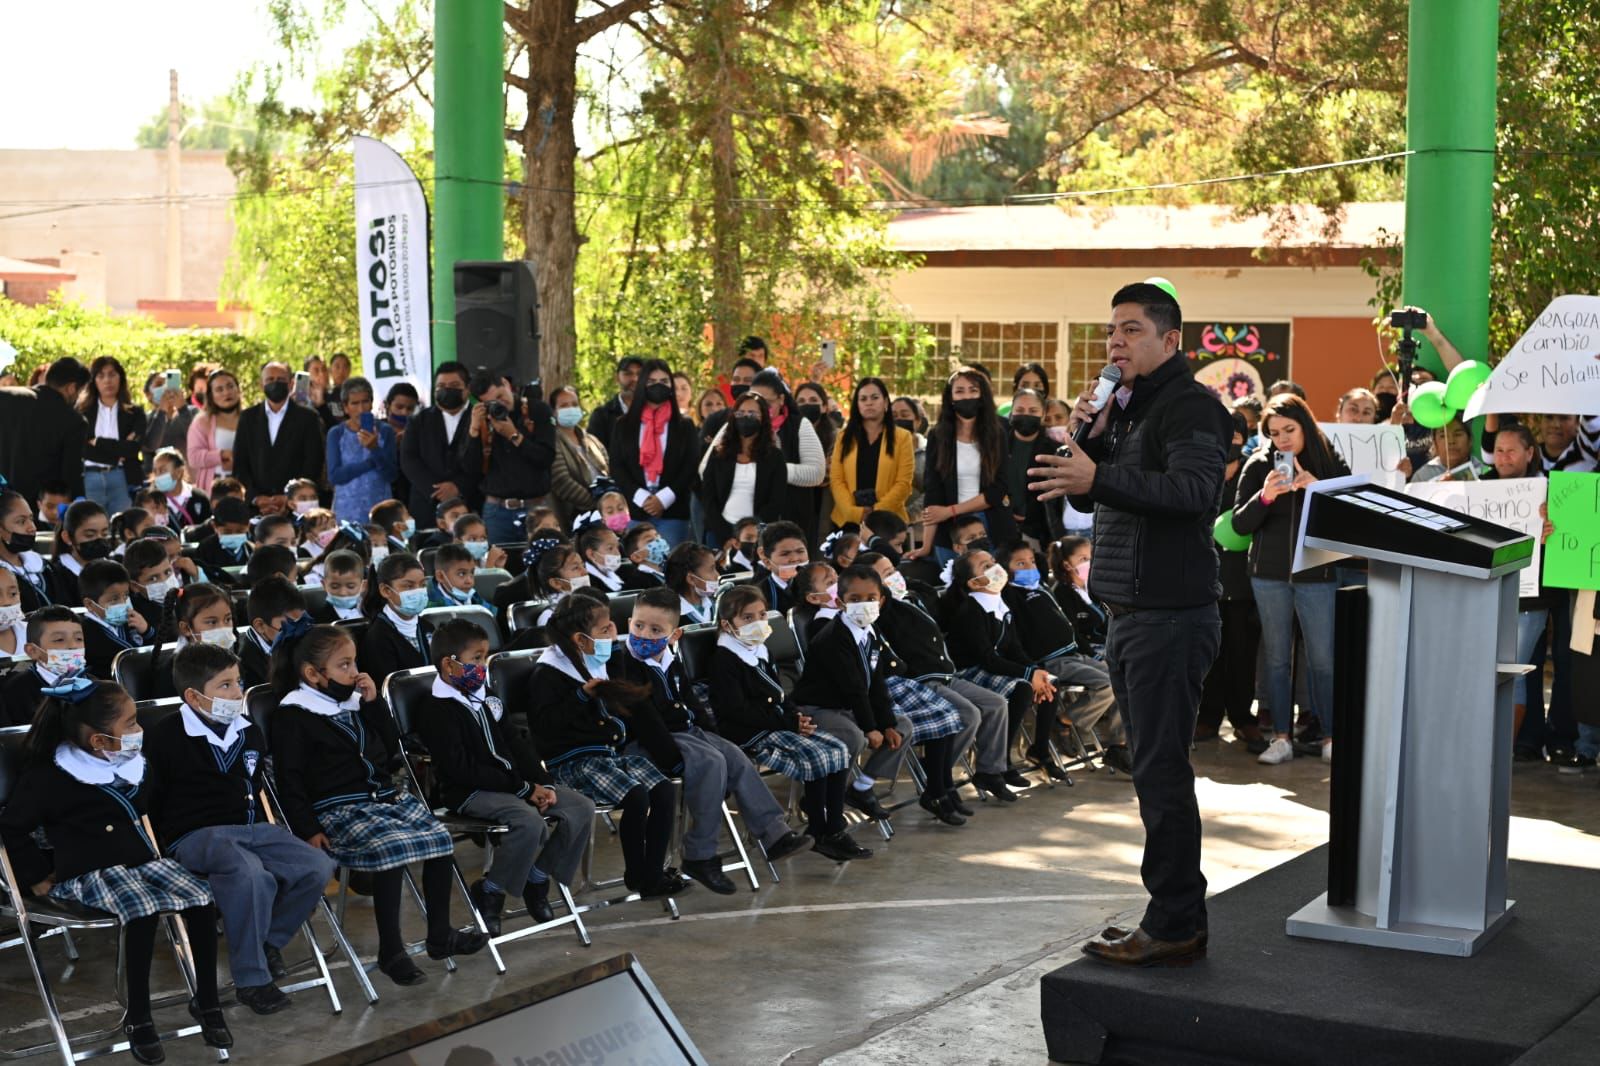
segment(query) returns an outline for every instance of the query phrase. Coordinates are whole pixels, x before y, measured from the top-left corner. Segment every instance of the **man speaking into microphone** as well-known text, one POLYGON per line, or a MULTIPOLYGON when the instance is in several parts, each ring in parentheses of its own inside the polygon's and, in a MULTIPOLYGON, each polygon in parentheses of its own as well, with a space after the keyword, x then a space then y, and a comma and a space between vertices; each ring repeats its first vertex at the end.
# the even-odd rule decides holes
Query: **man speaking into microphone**
POLYGON ((1154 284, 1128 284, 1114 295, 1107 339, 1108 363, 1120 370, 1120 388, 1105 403, 1092 388, 1079 396, 1072 415, 1073 439, 1058 455, 1041 456, 1029 473, 1044 500, 1065 496, 1075 510, 1094 513, 1095 546, 1088 591, 1110 611, 1106 656, 1113 690, 1124 715, 1133 762, 1132 776, 1146 833, 1142 878, 1151 900, 1135 930, 1109 929, 1084 947, 1087 954, 1110 963, 1140 966, 1201 956, 1206 946, 1205 879, 1201 871, 1201 828, 1189 755, 1204 678, 1218 650, 1220 638, 1218 563, 1212 540, 1233 424, 1227 411, 1208 390, 1193 380, 1181 349, 1181 310, 1174 296, 1154 284))

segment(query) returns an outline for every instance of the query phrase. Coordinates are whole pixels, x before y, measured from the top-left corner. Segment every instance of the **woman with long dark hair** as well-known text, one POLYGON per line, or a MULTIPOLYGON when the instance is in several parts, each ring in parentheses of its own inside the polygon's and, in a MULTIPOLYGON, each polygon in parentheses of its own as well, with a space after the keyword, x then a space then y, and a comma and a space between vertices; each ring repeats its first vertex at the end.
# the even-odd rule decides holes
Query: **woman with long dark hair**
POLYGON ((943 391, 939 419, 928 434, 928 454, 925 478, 924 543, 933 543, 940 561, 947 561, 956 554, 950 549, 951 520, 963 514, 978 514, 983 521, 992 544, 1007 544, 1018 535, 1002 473, 1007 453, 1007 428, 998 416, 988 378, 974 368, 961 367, 949 377, 943 391))
POLYGON ((632 518, 651 521, 670 544, 678 544, 689 537, 690 497, 694 489, 699 452, 698 435, 693 423, 678 411, 670 365, 661 359, 650 359, 640 367, 633 401, 612 430, 609 446, 610 473, 629 502, 632 518))
POLYGON ((132 402, 124 369, 116 357, 100 356, 90 366, 92 389, 80 390, 77 409, 87 424, 87 439, 83 448, 85 495, 113 514, 131 507, 131 487, 143 483, 143 473, 140 456, 146 429, 146 413, 132 402))
POLYGON ((1298 618, 1310 674, 1308 688, 1311 707, 1323 729, 1323 760, 1331 760, 1335 572, 1332 564, 1294 573, 1293 558, 1303 516, 1304 489, 1318 480, 1349 475, 1349 471, 1318 427, 1310 407, 1296 395, 1283 393, 1266 403, 1260 429, 1271 445, 1256 452, 1245 464, 1239 476, 1234 514, 1234 530, 1252 536, 1249 558, 1252 587, 1262 627, 1262 649, 1275 737, 1258 761, 1273 765, 1292 759, 1294 633, 1298 618))
POLYGON ((877 377, 863 377, 855 386, 848 420, 834 448, 830 469, 833 525, 860 524, 869 512, 883 510, 907 520, 906 504, 912 493, 916 450, 913 433, 890 420, 890 394, 886 384, 877 377))
POLYGON ((186 452, 193 484, 209 496, 215 478, 232 475, 234 439, 241 411, 241 393, 237 378, 230 371, 217 369, 208 376, 205 391, 205 408, 190 424, 186 452))
POLYGON ((756 374, 748 391, 762 397, 767 403, 771 416, 771 424, 787 465, 787 495, 783 514, 802 528, 809 543, 813 543, 817 529, 817 517, 821 504, 818 487, 825 485, 827 474, 827 455, 815 426, 801 414, 795 399, 777 370, 768 368, 756 374))
POLYGON ((700 489, 710 543, 721 546, 729 542, 736 522, 753 516, 765 523, 780 519, 787 492, 787 465, 772 432, 770 412, 762 396, 752 390, 736 401, 725 431, 719 434, 702 467, 700 489))

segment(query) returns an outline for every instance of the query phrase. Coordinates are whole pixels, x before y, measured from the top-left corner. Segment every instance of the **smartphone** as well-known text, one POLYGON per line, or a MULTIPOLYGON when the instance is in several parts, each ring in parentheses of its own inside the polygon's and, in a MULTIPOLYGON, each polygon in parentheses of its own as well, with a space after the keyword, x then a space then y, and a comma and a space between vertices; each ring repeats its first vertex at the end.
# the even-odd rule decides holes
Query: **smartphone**
POLYGON ((165 373, 164 393, 182 393, 184 389, 182 374, 178 369, 168 369, 165 373))
POLYGON ((1426 330, 1428 325, 1428 316, 1426 312, 1418 311, 1396 310, 1391 313, 1391 325, 1395 328, 1405 330, 1426 330))
POLYGON ((294 380, 293 397, 298 404, 309 406, 310 400, 311 376, 307 371, 295 372, 294 380))
POLYGON ((374 432, 376 427, 376 422, 373 414, 369 411, 361 414, 359 421, 360 427, 363 431, 370 432, 374 432))
POLYGON ((821 360, 823 365, 831 369, 835 367, 836 363, 836 356, 837 342, 833 340, 826 340, 821 343, 821 360))
POLYGON ((1296 469, 1295 458, 1293 454, 1280 452, 1274 458, 1274 469, 1287 480, 1292 482, 1296 475, 1296 469))

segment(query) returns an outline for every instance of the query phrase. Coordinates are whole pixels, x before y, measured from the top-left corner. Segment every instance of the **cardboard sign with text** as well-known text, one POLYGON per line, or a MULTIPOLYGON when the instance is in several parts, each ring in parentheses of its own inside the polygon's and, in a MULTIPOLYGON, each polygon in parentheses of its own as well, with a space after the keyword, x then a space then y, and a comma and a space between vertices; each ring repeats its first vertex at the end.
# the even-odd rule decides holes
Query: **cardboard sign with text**
MULTIPOLYGON (((1432 504, 1531 535, 1535 541, 1531 564, 1519 572, 1519 596, 1526 597, 1538 596, 1541 574, 1541 536, 1544 520, 1540 513, 1540 506, 1546 503, 1546 491, 1552 486, 1542 477, 1486 481, 1433 481, 1407 485, 1405 492, 1432 504)), ((1555 540, 1553 536, 1549 545, 1554 546, 1555 540)), ((1555 584, 1547 578, 1545 584, 1555 584)))
POLYGON ((1552 587, 1595 590, 1600 588, 1600 474, 1553 471, 1549 477, 1549 518, 1555 529, 1545 547, 1545 583, 1552 587))
POLYGON ((1353 474, 1367 474, 1373 484, 1396 490, 1403 489, 1406 478, 1399 465, 1407 456, 1403 426, 1387 424, 1366 424, 1318 423, 1318 427, 1328 439, 1353 474))
POLYGON ((1569 414, 1600 410, 1600 310, 1600 296, 1570 294, 1557 297, 1540 314, 1492 372, 1485 385, 1474 394, 1463 416, 1469 420, 1488 413, 1540 413, 1569 414))

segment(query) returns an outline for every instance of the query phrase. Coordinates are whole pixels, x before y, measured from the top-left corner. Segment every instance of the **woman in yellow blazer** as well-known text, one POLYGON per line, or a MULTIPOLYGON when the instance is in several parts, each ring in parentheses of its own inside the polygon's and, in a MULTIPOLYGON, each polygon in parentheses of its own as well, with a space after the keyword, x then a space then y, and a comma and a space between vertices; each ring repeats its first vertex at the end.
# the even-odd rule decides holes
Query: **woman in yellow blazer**
POLYGON ((890 394, 883 380, 873 377, 860 378, 855 388, 848 421, 835 444, 830 465, 830 483, 833 502, 831 517, 835 526, 861 522, 869 509, 889 511, 908 521, 906 505, 913 489, 915 446, 911 433, 896 426, 889 418, 890 394))

